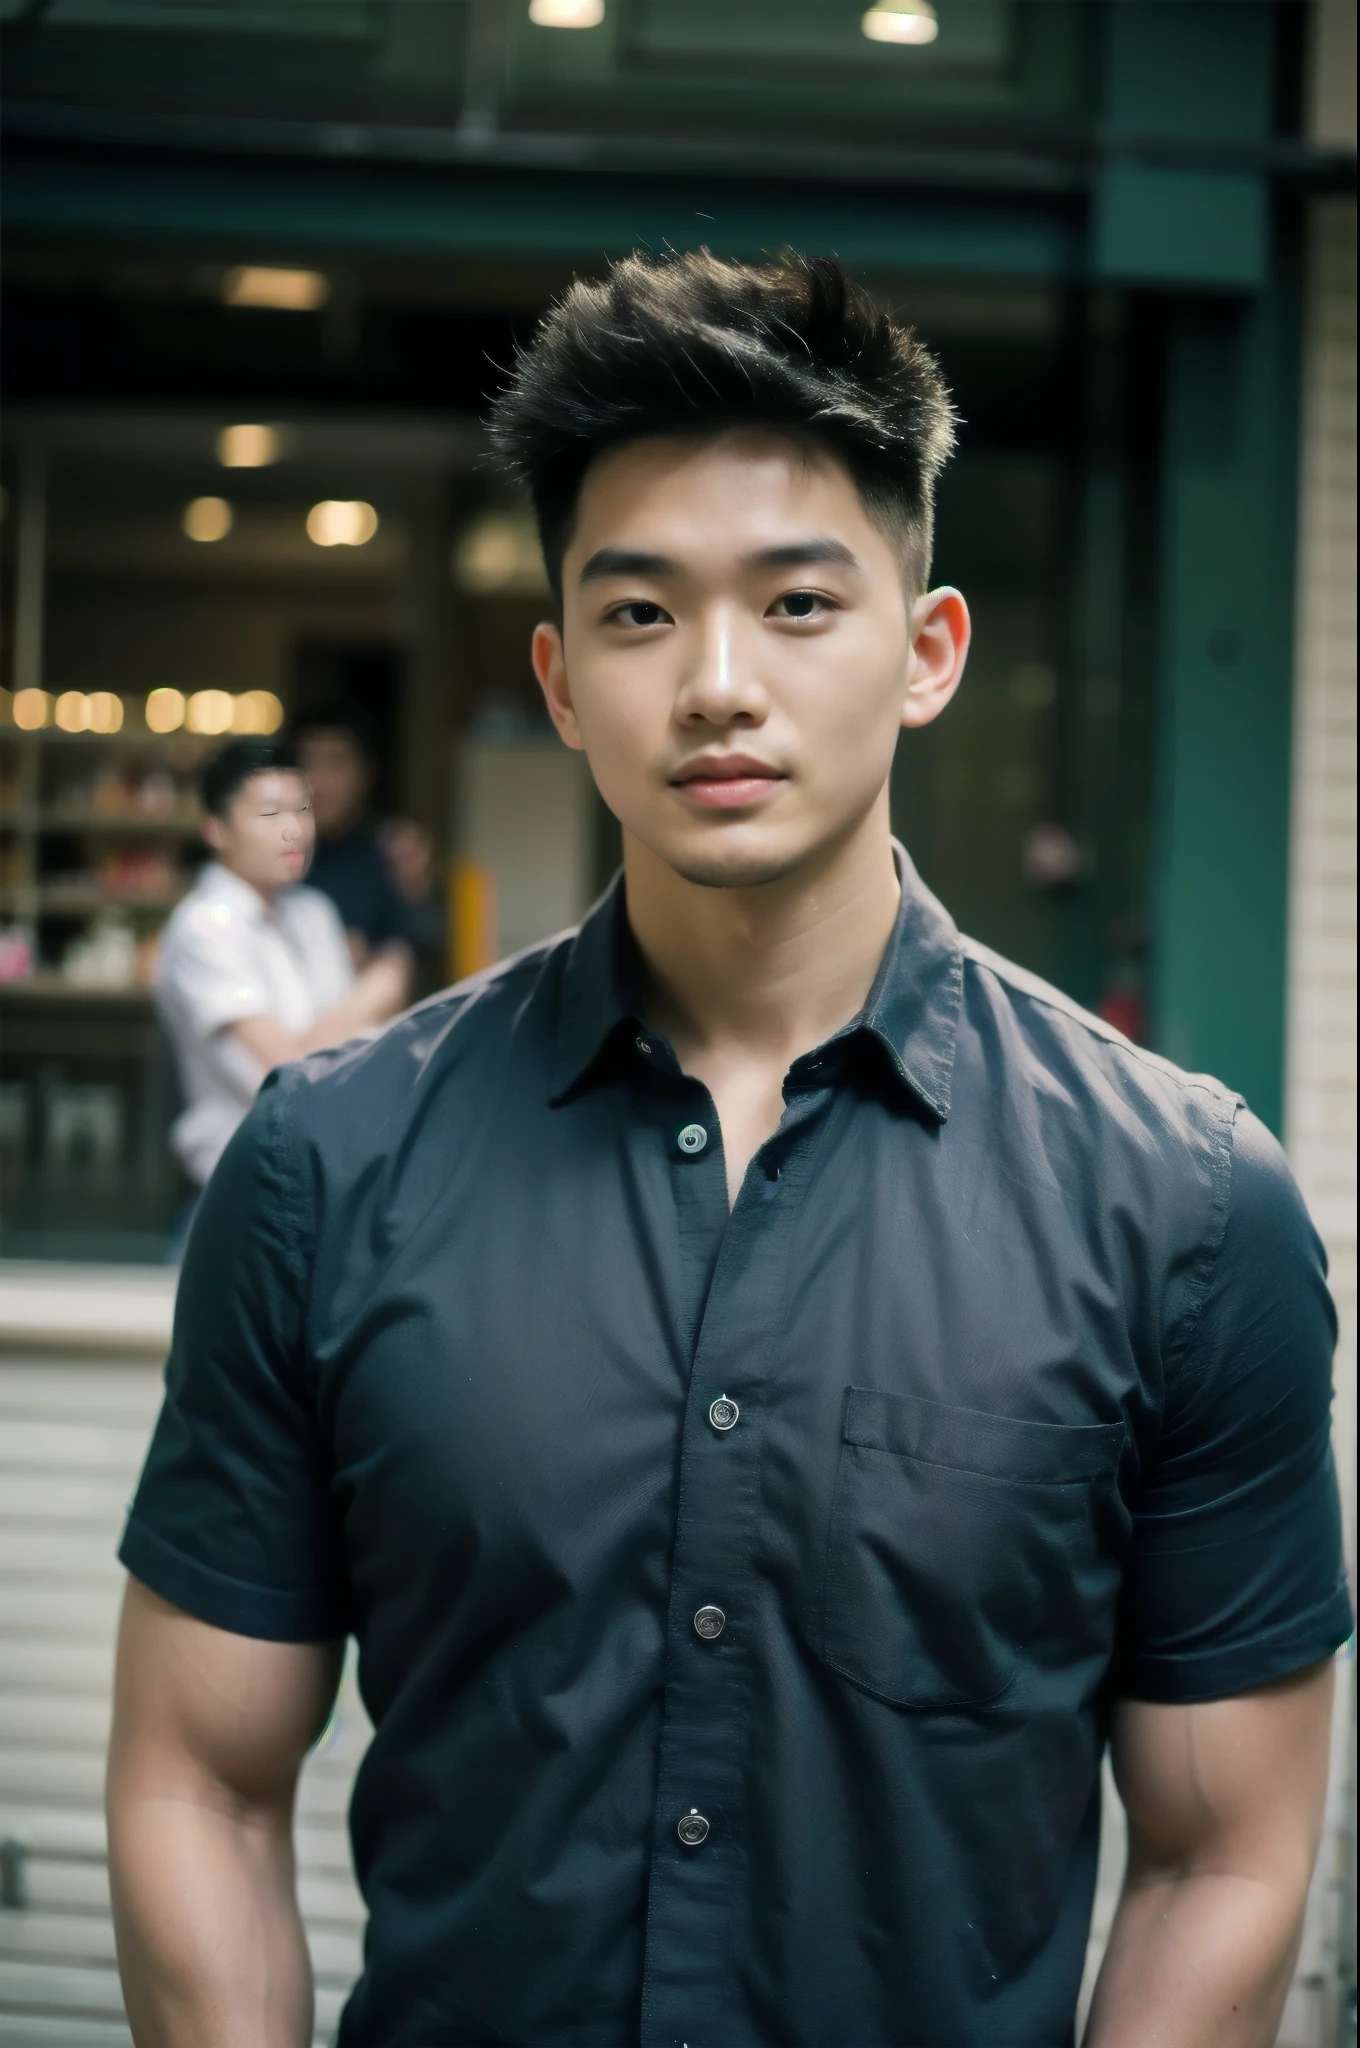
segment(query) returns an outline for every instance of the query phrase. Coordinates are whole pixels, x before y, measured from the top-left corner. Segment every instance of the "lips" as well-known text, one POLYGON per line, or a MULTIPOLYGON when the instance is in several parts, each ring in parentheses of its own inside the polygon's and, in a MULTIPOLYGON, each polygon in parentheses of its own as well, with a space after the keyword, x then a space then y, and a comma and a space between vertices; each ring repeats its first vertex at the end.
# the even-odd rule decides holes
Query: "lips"
POLYGON ((732 810, 748 808, 772 795, 786 778, 767 763, 744 754, 699 756, 672 779, 672 784, 689 800, 707 808, 732 810))

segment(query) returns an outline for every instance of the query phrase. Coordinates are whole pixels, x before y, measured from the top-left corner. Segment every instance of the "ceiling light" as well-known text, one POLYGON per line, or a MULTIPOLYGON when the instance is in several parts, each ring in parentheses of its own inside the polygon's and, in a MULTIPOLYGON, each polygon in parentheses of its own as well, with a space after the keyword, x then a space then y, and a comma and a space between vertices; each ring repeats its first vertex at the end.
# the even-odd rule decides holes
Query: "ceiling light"
POLYGON ((928 0, 890 0, 890 4, 872 6, 861 18, 862 33, 871 40, 898 44, 921 45, 932 43, 938 35, 938 22, 935 10, 928 0))
POLYGON ((160 687, 152 690, 148 695, 145 707, 145 722, 151 732, 163 734, 178 730, 184 724, 186 713, 186 699, 182 692, 173 688, 160 687))
POLYGON ((229 731, 233 715, 233 699, 228 691, 217 689, 195 691, 187 701, 187 723, 189 731, 203 735, 216 736, 229 731))
POLYGON ((182 529, 190 540, 200 543, 214 543, 223 539, 231 530, 234 520, 233 508, 225 499, 213 496, 203 496, 192 501, 185 507, 181 520, 182 529))
POLYGON ((363 501, 321 501, 311 507, 306 520, 306 530, 309 537, 316 545, 323 547, 346 546, 362 546, 372 539, 379 526, 378 516, 371 505, 363 501))
POLYGON ((216 446, 218 461, 225 467, 253 468, 269 466, 278 460, 281 453, 281 437, 276 427, 260 424, 240 424, 226 427, 218 434, 216 446))
POLYGON ((15 725, 22 730, 37 730, 46 726, 52 714, 52 699, 49 693, 37 687, 27 687, 16 692, 13 699, 12 712, 15 725))
POLYGON ((594 28, 602 23, 605 13, 604 0, 530 0, 529 17, 534 24, 545 28, 584 29, 594 28))
POLYGON ((331 294, 330 282, 322 272, 306 269, 258 266, 240 266, 229 271, 223 281, 222 299, 229 306, 313 313, 325 305, 331 294))

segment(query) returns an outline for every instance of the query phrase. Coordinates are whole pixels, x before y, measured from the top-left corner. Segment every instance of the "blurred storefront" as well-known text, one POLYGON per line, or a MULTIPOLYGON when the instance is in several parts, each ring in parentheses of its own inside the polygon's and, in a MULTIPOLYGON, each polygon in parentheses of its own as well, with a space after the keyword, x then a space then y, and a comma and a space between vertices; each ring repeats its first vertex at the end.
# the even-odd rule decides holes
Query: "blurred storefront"
MULTIPOLYGON (((146 987, 158 929, 201 858, 193 772, 221 733, 269 728, 321 701, 355 705, 377 746, 379 809, 433 835, 449 975, 573 921, 614 868, 618 833, 587 780, 542 724, 526 652, 546 591, 530 524, 481 463, 484 402, 554 290, 634 246, 833 251, 912 319, 941 356, 965 425, 940 501, 936 574, 967 592, 978 626, 965 690, 946 720, 901 746, 892 787, 897 828, 962 925, 1176 1059, 1221 1073, 1288 1139, 1329 1242, 1346 1325, 1338 1383, 1354 1417, 1354 593, 1354 5, 1323 0, 945 0, 896 10, 914 40, 876 40, 856 0, 27 0, 0 0, 6 83, 0 838, 0 1259, 159 1261, 182 1193, 163 1138, 177 1099, 146 987)), ((1291 2040, 1314 2042, 1343 1973, 1340 1873, 1312 1925, 1291 2040)))
POLYGON ((947 721, 902 747, 893 788, 899 830, 964 925, 1178 1058, 1224 1072, 1277 1127, 1282 1119, 1290 653, 1302 223, 1308 197, 1344 176, 1346 155, 1304 135, 1307 7, 962 0, 895 18, 938 28, 933 41, 876 41, 842 0, 618 0, 585 32, 551 26, 597 11, 496 0, 280 0, 266 8, 191 0, 50 0, 7 7, 5 661, 0 757, 1 1247, 12 1255, 156 1257, 179 1193, 162 1145, 175 1094, 144 993, 158 926, 198 859, 192 768, 212 738, 339 697, 361 705, 380 747, 379 802, 435 835, 452 973, 574 918, 613 867, 617 837, 574 764, 548 746, 527 667, 527 637, 544 595, 530 529, 480 465, 484 400, 554 288, 633 245, 833 249, 912 317, 942 355, 966 424, 940 506, 938 575, 965 588, 979 621, 967 692, 947 721))

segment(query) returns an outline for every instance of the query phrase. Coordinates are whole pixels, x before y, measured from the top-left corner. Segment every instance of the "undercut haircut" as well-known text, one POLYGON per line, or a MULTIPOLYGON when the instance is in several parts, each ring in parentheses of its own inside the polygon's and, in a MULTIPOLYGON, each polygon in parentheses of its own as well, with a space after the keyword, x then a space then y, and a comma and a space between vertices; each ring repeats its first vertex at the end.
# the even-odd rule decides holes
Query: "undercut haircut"
POLYGON ((261 773, 274 772, 301 774, 300 762, 292 744, 263 738, 242 738, 229 742, 211 756, 202 770, 200 784, 204 808, 210 816, 225 818, 235 797, 250 779, 261 773))
POLYGON ((600 281, 577 281, 548 312, 490 411, 489 436, 500 467, 530 493, 549 579, 560 604, 563 555, 571 539, 581 484, 595 459, 626 444, 660 435, 702 439, 741 429, 770 429, 839 458, 851 475, 867 512, 898 544, 910 586, 924 589, 931 558, 935 483, 955 443, 956 414, 938 365, 911 328, 899 324, 833 260, 790 253, 759 267, 699 252, 658 256, 636 253, 613 265, 600 281))

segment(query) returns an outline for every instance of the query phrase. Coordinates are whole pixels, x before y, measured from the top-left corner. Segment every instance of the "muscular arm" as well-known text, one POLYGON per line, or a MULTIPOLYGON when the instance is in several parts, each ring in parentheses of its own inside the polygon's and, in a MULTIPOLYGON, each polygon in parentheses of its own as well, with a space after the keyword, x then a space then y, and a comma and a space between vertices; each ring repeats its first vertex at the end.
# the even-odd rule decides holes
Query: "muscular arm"
POLYGON ((1123 1701, 1117 1710, 1112 1746, 1115 1775, 1129 1818, 1129 1863, 1086 2034, 1086 2048, 1271 2048, 1289 1986, 1322 1822, 1327 1778, 1333 1671, 1329 1662, 1240 1697, 1188 1706, 1123 1701))
POLYGON ((411 973, 410 949, 397 942, 382 949, 358 975, 346 995, 303 1032, 287 1032, 272 1018, 265 1015, 243 1019, 226 1026, 266 1072, 284 1063, 341 1043, 364 1029, 387 1020, 403 1008, 408 998, 411 973))
POLYGON ((312 2037, 313 1997, 309 1962, 295 1896, 291 1823, 297 1772, 329 1709, 339 1678, 341 1645, 272 1643, 231 1634, 198 1621, 129 1580, 120 1633, 107 1787, 111 1883, 119 1966, 136 2048, 306 2048, 312 2037))

